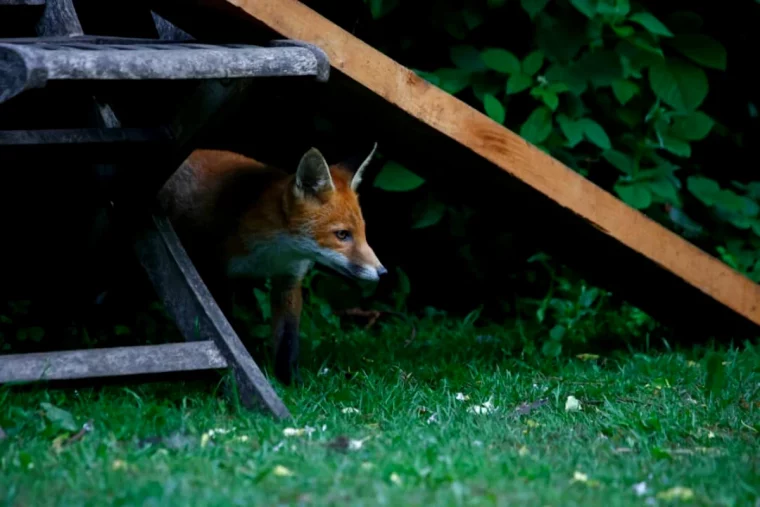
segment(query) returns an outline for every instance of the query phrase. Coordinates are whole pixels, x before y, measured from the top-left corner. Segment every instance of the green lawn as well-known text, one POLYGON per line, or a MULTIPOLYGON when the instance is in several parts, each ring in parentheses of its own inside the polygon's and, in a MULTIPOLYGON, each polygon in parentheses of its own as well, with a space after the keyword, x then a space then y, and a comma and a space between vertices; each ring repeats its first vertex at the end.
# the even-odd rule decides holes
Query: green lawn
POLYGON ((476 331, 452 323, 423 326, 407 348, 408 327, 388 327, 380 331, 348 333, 324 352, 306 357, 303 389, 279 390, 295 419, 281 424, 238 408, 217 393, 218 383, 174 383, 60 390, 0 389, 0 423, 6 435, 0 443, 0 496, 7 505, 272 505, 276 504, 505 505, 663 505, 674 495, 702 505, 757 505, 760 488, 760 401, 760 363, 757 352, 744 348, 708 358, 675 352, 619 353, 609 357, 554 360, 511 356, 499 337, 484 340, 476 331), (92 419, 92 431, 67 444, 70 434, 92 419), (580 400, 580 411, 566 411, 568 395, 580 400), (534 404, 528 414, 515 411, 523 403, 534 404))

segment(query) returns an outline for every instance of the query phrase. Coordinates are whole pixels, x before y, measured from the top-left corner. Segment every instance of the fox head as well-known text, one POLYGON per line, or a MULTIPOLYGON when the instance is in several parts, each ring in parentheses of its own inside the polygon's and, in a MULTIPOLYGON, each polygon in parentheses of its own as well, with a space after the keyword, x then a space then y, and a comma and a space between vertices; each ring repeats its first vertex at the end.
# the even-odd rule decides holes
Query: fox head
POLYGON ((289 195, 285 205, 289 220, 290 229, 299 237, 304 239, 304 246, 313 261, 352 279, 371 281, 377 281, 379 277, 387 273, 367 241, 365 225, 356 191, 361 181, 363 172, 369 164, 377 147, 376 142, 370 153, 354 173, 340 164, 330 166, 316 148, 309 149, 301 158, 295 174, 292 179, 289 195))

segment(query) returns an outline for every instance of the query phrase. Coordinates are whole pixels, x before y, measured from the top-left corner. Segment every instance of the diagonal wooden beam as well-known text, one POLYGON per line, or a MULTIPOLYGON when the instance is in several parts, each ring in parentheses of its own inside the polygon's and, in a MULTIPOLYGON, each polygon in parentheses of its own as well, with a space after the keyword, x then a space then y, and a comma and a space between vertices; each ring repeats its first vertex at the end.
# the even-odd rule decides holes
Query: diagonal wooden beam
POLYGON ((148 220, 145 227, 136 234, 134 250, 160 298, 186 340, 212 340, 235 376, 242 404, 247 407, 263 409, 278 419, 291 418, 290 413, 247 350, 216 303, 186 252, 168 219, 158 214, 148 220))
MULTIPOLYGON (((324 50, 335 70, 383 99, 388 108, 396 108, 413 117, 426 127, 456 142, 504 173, 520 181, 552 201, 570 215, 579 217, 601 234, 645 258, 649 271, 659 269, 685 283, 683 294, 669 294, 673 306, 692 299, 701 303, 689 313, 681 312, 681 316, 692 315, 695 322, 708 322, 712 316, 731 314, 755 334, 760 323, 760 287, 736 271, 623 202, 467 104, 425 81, 414 73, 296 0, 279 0, 275 2, 256 0, 207 0, 198 3, 215 9, 245 15, 256 25, 262 25, 284 37, 312 43, 324 50), (713 314, 704 315, 704 309, 709 307, 713 314)), ((619 275, 630 285, 647 283, 650 291, 656 290, 657 280, 644 280, 628 273, 619 275)), ((575 243, 567 248, 582 249, 584 245, 575 243)), ((661 294, 655 297, 662 302, 668 300, 661 294)))

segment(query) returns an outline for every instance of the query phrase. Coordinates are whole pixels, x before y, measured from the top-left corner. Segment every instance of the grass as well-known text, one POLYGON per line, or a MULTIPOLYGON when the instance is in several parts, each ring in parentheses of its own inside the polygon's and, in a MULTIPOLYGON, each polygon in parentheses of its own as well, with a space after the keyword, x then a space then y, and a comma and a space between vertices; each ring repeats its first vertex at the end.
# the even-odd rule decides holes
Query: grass
POLYGON ((760 491, 760 401, 760 360, 751 347, 710 355, 672 351, 617 353, 595 359, 526 357, 511 354, 500 336, 481 336, 471 327, 448 321, 422 324, 414 341, 405 348, 409 329, 396 324, 374 332, 352 331, 306 358, 303 389, 278 389, 295 420, 280 423, 241 409, 220 395, 217 383, 192 382, 68 389, 0 389, 0 423, 7 437, 0 441, 0 496, 7 505, 254 505, 258 504, 443 505, 634 505, 675 503, 674 496, 702 505, 757 505, 760 491), (91 419, 92 430, 73 442, 67 439, 91 419), (581 411, 565 411, 568 395, 580 400, 581 411), (494 410, 476 414, 472 408, 490 401, 494 410), (305 431, 286 437, 285 428, 305 431), (515 411, 522 403, 533 404, 529 410, 515 411))

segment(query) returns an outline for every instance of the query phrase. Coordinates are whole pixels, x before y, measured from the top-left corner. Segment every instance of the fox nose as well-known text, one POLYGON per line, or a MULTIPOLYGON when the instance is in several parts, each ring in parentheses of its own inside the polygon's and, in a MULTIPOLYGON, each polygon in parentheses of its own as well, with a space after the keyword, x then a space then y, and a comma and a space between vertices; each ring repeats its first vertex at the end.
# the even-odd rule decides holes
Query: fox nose
POLYGON ((378 276, 382 276, 388 273, 387 269, 383 266, 381 265, 376 269, 377 271, 378 276))

